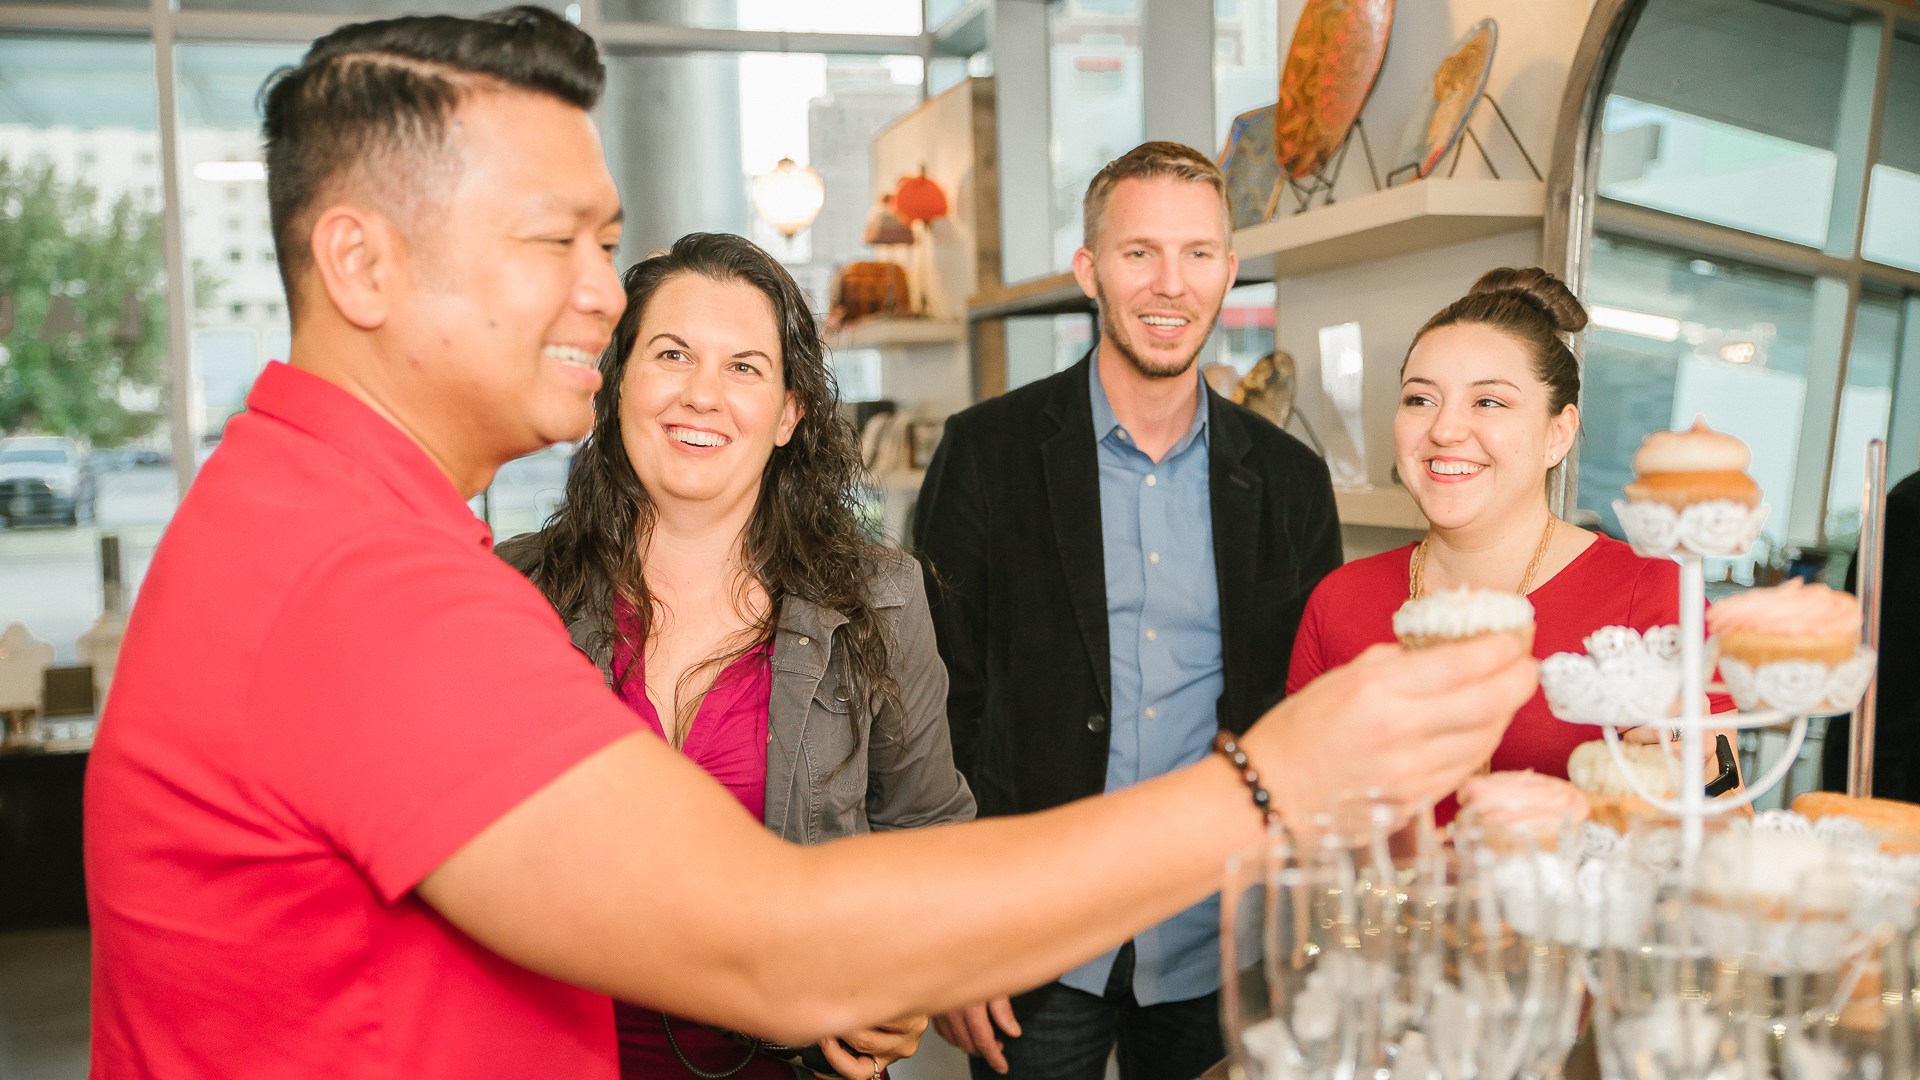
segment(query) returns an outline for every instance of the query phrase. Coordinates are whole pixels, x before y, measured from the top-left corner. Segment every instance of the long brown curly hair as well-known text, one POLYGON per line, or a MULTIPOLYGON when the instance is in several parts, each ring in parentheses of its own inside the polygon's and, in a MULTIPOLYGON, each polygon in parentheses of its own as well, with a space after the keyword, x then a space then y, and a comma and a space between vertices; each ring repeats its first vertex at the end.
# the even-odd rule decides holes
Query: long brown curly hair
MULTIPOLYGON (((641 557, 655 520, 655 507, 626 454, 619 408, 623 379, 644 313, 661 285, 680 274, 699 274, 716 282, 748 284, 767 297, 778 326, 784 384, 803 408, 789 442, 774 448, 763 474, 753 515, 741 538, 740 562, 772 601, 743 644, 704 661, 687 672, 717 671, 774 636, 781 600, 791 595, 843 614, 844 677, 851 697, 857 741, 861 715, 877 716, 885 704, 897 701, 897 684, 889 672, 890 650, 865 584, 880 552, 860 520, 865 474, 857 433, 840 411, 837 384, 807 300, 783 266, 756 245, 734 234, 692 233, 627 270, 623 278, 629 303, 598 366, 605 382, 595 401, 595 425, 575 456, 563 502, 545 527, 543 552, 528 574, 565 620, 588 619, 608 632, 630 655, 638 655, 642 642, 619 627, 613 608, 621 599, 639 614, 640 635, 661 613, 648 589, 641 557)), ((678 695, 682 731, 698 706, 700 697, 678 695)), ((618 689, 631 665, 615 672, 618 689)))

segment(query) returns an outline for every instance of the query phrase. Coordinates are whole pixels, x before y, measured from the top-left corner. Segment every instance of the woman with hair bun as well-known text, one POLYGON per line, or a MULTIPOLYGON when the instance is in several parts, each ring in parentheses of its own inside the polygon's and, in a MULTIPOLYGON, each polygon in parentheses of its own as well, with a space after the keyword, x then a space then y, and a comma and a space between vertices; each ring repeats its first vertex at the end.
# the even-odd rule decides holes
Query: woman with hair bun
MULTIPOLYGON (((1289 694, 1376 643, 1393 641, 1392 614, 1409 599, 1460 587, 1521 593, 1535 608, 1534 656, 1582 650, 1582 638, 1605 625, 1625 625, 1640 629, 1677 622, 1678 567, 1672 561, 1640 558, 1628 545, 1561 520, 1549 507, 1548 478, 1572 447, 1579 428, 1580 366, 1567 340, 1589 321, 1584 307, 1562 282, 1541 268, 1500 268, 1488 272, 1420 329, 1403 364, 1394 430, 1395 458, 1402 481, 1431 525, 1418 543, 1346 564, 1323 580, 1307 603, 1287 678, 1289 694)), ((1563 778, 1574 747, 1600 737, 1599 728, 1558 721, 1538 691, 1516 715, 1491 762, 1493 771, 1528 770, 1563 778)), ((1633 741, 1652 742, 1671 737, 1664 728, 1639 728, 1627 734, 1633 741)), ((1452 816, 1451 800, 1439 810, 1443 820, 1452 816)))

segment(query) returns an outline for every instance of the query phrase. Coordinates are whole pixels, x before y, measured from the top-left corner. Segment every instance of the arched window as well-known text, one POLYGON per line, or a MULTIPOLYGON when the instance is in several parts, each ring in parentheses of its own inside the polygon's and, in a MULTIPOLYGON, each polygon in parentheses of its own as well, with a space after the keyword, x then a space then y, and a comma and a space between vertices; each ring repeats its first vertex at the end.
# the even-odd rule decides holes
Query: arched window
MULTIPOLYGON (((1851 550, 1857 538, 1866 440, 1888 437, 1891 480, 1920 468, 1920 13, 1868 0, 1602 0, 1596 6, 1564 103, 1553 190, 1569 194, 1549 209, 1548 252, 1595 310, 1586 342, 1585 440, 1566 502, 1614 529, 1611 507, 1641 438, 1651 430, 1688 424, 1695 415, 1746 440, 1773 510, 1759 556, 1780 564, 1792 548, 1813 559, 1851 550)), ((1747 562, 1721 568, 1736 581, 1751 582, 1757 567, 1747 562)))

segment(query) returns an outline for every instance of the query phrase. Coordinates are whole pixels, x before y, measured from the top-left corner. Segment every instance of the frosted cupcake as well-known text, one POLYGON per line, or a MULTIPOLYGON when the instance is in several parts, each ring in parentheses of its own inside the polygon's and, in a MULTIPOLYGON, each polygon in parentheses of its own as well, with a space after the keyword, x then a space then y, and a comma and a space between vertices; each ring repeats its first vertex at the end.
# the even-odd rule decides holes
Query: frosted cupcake
POLYGON ((1881 798, 1860 798, 1832 792, 1806 792, 1793 799, 1792 809, 1811 820, 1834 816, 1847 817, 1881 837, 1881 850, 1890 854, 1911 855, 1920 853, 1920 805, 1881 798))
POLYGON ((1829 971, 1841 965, 1854 934, 1850 923, 1856 889, 1846 856, 1814 835, 1742 827, 1721 829, 1709 838, 1700 855, 1694 924, 1705 946, 1722 958, 1739 956, 1766 971, 1778 973, 1829 971))
POLYGON ((1467 640, 1489 634, 1511 634, 1520 640, 1527 651, 1531 651, 1534 633, 1534 608, 1525 597, 1513 593, 1461 588, 1441 591, 1404 603, 1393 616, 1393 629, 1400 643, 1408 648, 1420 648, 1467 640))
MULTIPOLYGON (((1624 835, 1633 822, 1657 816, 1661 811, 1639 794, 1604 741, 1594 740, 1577 746, 1568 761, 1568 779, 1587 799, 1592 820, 1624 835)), ((1659 745, 1622 743, 1620 747, 1625 766, 1648 794, 1661 799, 1672 798, 1673 787, 1664 750, 1659 745)))
POLYGON ((1791 580, 1779 586, 1753 589, 1721 599, 1710 606, 1706 622, 1722 658, 1738 660, 1754 667, 1779 661, 1804 660, 1836 665, 1852 658, 1861 641, 1861 617, 1858 602, 1851 596, 1820 585, 1791 580))
POLYGON ((1749 449, 1738 438, 1712 431, 1701 418, 1687 431, 1656 431, 1646 438, 1633 459, 1635 479, 1623 488, 1631 501, 1663 503, 1679 511, 1698 503, 1725 500, 1751 508, 1759 504, 1762 492, 1746 471, 1751 461, 1749 449))

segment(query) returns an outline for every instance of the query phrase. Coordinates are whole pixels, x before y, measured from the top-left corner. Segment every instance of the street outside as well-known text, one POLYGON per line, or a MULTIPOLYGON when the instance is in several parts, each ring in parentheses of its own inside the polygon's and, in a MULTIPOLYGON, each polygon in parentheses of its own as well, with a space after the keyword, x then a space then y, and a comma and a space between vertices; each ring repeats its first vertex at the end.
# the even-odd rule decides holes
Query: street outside
MULTIPOLYGON (((99 616, 102 606, 98 537, 103 534, 119 535, 127 584, 136 591, 177 502, 175 473, 168 465, 146 465, 98 472, 98 509, 95 521, 77 528, 37 525, 0 529, 0 629, 13 622, 22 622, 33 635, 54 645, 59 663, 76 661, 76 638, 99 616)), ((503 539, 536 528, 561 500, 569 448, 556 447, 507 464, 497 476, 485 503, 496 537, 503 539)), ((482 511, 482 500, 475 499, 475 513, 482 511)))

